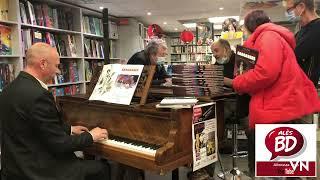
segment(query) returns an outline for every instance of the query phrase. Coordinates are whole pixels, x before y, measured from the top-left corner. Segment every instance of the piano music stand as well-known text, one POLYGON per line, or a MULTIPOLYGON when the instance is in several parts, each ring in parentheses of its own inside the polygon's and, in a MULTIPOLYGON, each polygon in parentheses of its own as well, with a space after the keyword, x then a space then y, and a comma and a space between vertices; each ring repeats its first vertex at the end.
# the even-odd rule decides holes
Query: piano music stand
POLYGON ((149 90, 151 86, 153 78, 155 72, 156 66, 152 65, 153 66, 144 66, 143 70, 141 75, 136 89, 135 92, 134 96, 140 98, 140 105, 145 105, 148 97, 149 90))
MULTIPOLYGON (((134 97, 136 97, 140 98, 140 100, 139 104, 141 105, 145 105, 148 97, 149 90, 151 86, 153 78, 155 72, 156 66, 152 65, 150 66, 144 66, 143 70, 138 83, 137 87, 135 91, 134 97)), ((87 89, 86 95, 89 96, 91 95, 98 81, 103 68, 103 66, 99 66, 94 70, 93 75, 88 88, 87 89)))
MULTIPOLYGON (((239 102, 239 95, 236 95, 236 106, 235 115, 231 117, 231 121, 233 125, 232 131, 233 149, 232 156, 231 154, 232 160, 232 169, 230 170, 224 171, 224 169, 220 161, 220 165, 222 170, 222 172, 217 175, 218 177, 222 179, 226 179, 226 174, 231 174, 232 176, 232 180, 235 180, 240 179, 239 176, 244 173, 242 172, 241 172, 237 166, 236 159, 238 158, 242 158, 247 156, 247 151, 242 151, 238 152, 238 143, 237 139, 238 129, 238 124, 240 123, 240 119, 239 112, 241 104, 239 102)), ((220 155, 219 158, 220 160, 220 155)))

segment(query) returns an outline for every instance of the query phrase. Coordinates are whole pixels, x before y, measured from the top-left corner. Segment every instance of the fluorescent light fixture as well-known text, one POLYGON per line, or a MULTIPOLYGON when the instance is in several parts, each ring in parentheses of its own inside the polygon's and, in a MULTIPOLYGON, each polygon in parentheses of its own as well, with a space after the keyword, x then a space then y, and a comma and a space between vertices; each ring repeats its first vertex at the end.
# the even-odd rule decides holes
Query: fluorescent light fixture
POLYGON ((179 28, 174 28, 175 31, 179 30, 177 29, 179 28))
POLYGON ((101 6, 98 8, 102 10, 105 8, 101 6))
POLYGON ((153 13, 149 12, 146 14, 150 16, 150 15, 153 13))
POLYGON ((220 7, 219 10, 224 10, 224 7, 220 7))
POLYGON ((222 25, 220 24, 214 24, 214 30, 222 30, 222 25))
POLYGON ((163 22, 164 25, 168 24, 166 23, 168 22, 163 22))
POLYGON ((214 17, 208 18, 209 22, 214 23, 220 24, 224 22, 225 20, 229 18, 233 18, 238 21, 239 21, 240 17, 238 16, 225 16, 221 17, 214 17))
POLYGON ((183 25, 187 28, 194 28, 198 25, 195 23, 184 23, 183 25))
POLYGON ((244 25, 244 20, 240 20, 239 25, 244 25))

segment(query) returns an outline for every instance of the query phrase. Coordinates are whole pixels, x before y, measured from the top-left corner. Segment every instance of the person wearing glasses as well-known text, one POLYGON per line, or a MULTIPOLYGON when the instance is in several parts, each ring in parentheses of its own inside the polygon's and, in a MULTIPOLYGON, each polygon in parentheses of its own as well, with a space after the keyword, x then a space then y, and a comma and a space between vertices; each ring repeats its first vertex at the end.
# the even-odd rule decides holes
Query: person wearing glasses
POLYGON ((296 44, 295 53, 299 64, 308 77, 314 84, 317 87, 319 87, 320 67, 320 19, 316 11, 315 0, 284 0, 284 5, 286 9, 286 17, 292 22, 300 23, 301 29, 295 36, 296 38, 296 44))

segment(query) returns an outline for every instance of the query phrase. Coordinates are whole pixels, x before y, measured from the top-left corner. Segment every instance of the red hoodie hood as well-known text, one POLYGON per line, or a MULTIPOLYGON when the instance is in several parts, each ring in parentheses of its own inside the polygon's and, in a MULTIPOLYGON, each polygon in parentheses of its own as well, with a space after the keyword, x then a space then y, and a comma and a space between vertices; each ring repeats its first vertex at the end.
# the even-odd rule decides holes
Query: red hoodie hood
POLYGON ((247 40, 244 45, 249 48, 253 48, 255 43, 255 42, 260 35, 261 34, 264 32, 268 31, 272 31, 278 33, 281 37, 285 39, 292 49, 295 49, 296 45, 295 38, 292 32, 287 29, 287 28, 271 23, 265 23, 267 24, 260 25, 254 32, 247 40))

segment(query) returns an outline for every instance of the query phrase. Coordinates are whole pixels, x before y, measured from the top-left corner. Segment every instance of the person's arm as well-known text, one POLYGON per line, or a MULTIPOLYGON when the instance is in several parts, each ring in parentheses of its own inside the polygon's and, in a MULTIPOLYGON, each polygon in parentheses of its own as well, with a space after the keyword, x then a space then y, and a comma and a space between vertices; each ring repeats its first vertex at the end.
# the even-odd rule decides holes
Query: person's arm
POLYGON ((284 48, 280 38, 281 38, 277 33, 273 32, 265 32, 256 40, 257 46, 258 51, 259 49, 259 56, 255 67, 242 75, 237 76, 232 82, 233 87, 237 92, 242 93, 247 93, 252 94, 264 88, 268 87, 276 81, 281 71, 284 57, 283 48, 284 48))
POLYGON ((35 132, 43 143, 47 146, 49 150, 55 153, 65 153, 77 151, 89 146, 93 143, 93 136, 89 132, 85 132, 78 135, 71 136, 65 131, 64 126, 61 122, 58 112, 55 107, 55 101, 47 94, 45 93, 39 97, 34 103, 31 114, 35 132))

